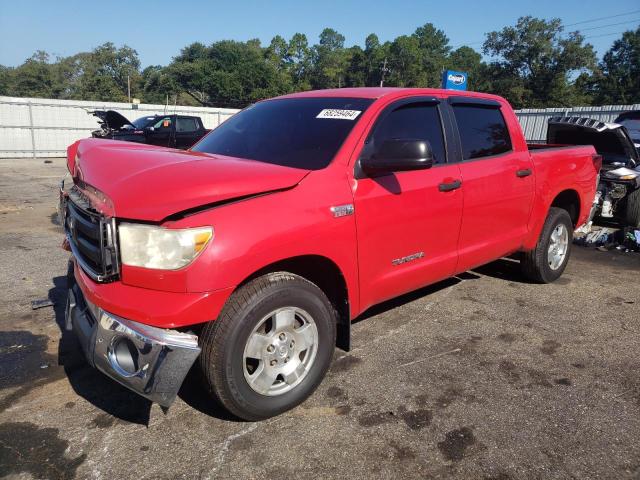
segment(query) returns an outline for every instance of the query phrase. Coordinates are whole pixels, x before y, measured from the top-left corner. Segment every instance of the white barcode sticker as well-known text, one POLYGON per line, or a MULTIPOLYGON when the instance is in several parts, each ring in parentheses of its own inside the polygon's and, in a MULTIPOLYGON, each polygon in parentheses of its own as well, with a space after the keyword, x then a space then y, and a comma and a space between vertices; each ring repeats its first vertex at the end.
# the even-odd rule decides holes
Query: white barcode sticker
POLYGON ((315 117, 317 118, 334 119, 355 120, 361 112, 357 110, 335 109, 324 109, 315 117))

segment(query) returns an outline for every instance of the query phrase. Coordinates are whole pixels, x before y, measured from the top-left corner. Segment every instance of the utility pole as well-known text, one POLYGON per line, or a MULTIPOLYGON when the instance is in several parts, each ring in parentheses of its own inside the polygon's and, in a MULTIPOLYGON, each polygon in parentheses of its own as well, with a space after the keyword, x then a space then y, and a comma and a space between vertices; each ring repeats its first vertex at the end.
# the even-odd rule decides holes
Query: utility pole
POLYGON ((384 86, 384 82, 385 74, 391 70, 387 68, 387 59, 385 56, 384 61, 384 62, 381 69, 382 77, 381 75, 380 87, 382 87, 384 86))
POLYGON ((129 103, 131 103, 131 96, 130 79, 130 75, 127 75, 127 81, 128 99, 129 103))

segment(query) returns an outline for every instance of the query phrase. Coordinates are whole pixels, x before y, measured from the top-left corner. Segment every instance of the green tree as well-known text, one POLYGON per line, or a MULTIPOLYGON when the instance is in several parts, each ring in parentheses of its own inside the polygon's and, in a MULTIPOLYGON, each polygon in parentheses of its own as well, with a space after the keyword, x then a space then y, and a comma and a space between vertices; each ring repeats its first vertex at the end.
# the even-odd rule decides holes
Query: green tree
POLYGON ((289 41, 288 46, 287 56, 290 62, 290 68, 289 70, 293 84, 295 90, 309 90, 311 87, 309 77, 311 73, 312 63, 311 52, 308 43, 307 37, 303 34, 299 33, 295 33, 289 41))
MULTIPOLYGON (((153 65, 145 68, 142 72, 139 84, 136 89, 137 92, 142 92, 139 98, 145 103, 165 104, 170 96, 174 98, 180 93, 172 77, 168 73, 166 68, 159 65, 153 65)), ((188 105, 196 103, 189 96, 189 99, 181 99, 182 104, 186 103, 188 105)))
POLYGON ((466 72, 468 75, 468 89, 476 91, 490 91, 491 87, 490 77, 488 73, 487 65, 482 60, 482 56, 472 48, 467 46, 462 46, 451 52, 447 61, 447 68, 454 70, 466 72))
POLYGON ((595 94, 598 102, 605 104, 629 104, 640 103, 640 27, 634 31, 625 31, 621 38, 615 41, 611 49, 606 52, 600 65, 600 70, 595 79, 595 94))
POLYGON ((320 35, 319 43, 312 48, 312 58, 314 67, 313 72, 314 74, 311 83, 314 88, 339 88, 344 86, 347 67, 348 65, 348 56, 344 48, 345 37, 336 31, 330 28, 325 28, 320 35))
POLYGON ((53 69, 51 64, 49 55, 43 51, 38 51, 12 72, 13 82, 10 90, 12 95, 23 97, 42 97, 49 98, 54 96, 54 82, 53 69))
POLYGON ((364 61, 362 67, 364 71, 365 81, 365 85, 370 87, 379 86, 382 79, 383 68, 389 68, 387 58, 387 67, 385 67, 385 60, 389 55, 389 43, 381 44, 377 35, 372 33, 367 36, 365 40, 364 57, 364 61))
POLYGON ((596 65, 596 58, 592 45, 584 43, 584 37, 578 32, 565 33, 560 19, 545 20, 527 16, 519 18, 515 27, 508 26, 501 30, 488 33, 483 46, 484 53, 494 58, 489 71, 492 76, 494 91, 505 96, 517 107, 540 107, 567 106, 588 101, 572 80, 581 73, 593 71, 596 65))
POLYGON ((389 59, 388 63, 390 71, 384 86, 411 87, 425 87, 427 82, 427 78, 424 72, 419 40, 414 36, 408 36, 404 35, 396 38, 389 46, 389 59))
POLYGON ((0 95, 7 96, 12 95, 13 75, 13 68, 0 65, 0 95))
MULTIPOLYGON (((133 85, 139 83, 139 76, 140 62, 136 51, 125 45, 119 49, 112 42, 107 42, 80 58, 80 62, 82 71, 76 95, 82 98, 109 101, 127 101, 128 80, 133 85)), ((132 97, 137 93, 132 90, 132 97)))
POLYGON ((283 70, 287 69, 290 63, 288 45, 285 39, 282 36, 278 35, 272 39, 270 44, 265 53, 267 60, 271 62, 277 70, 283 70))
POLYGON ((447 37, 443 31, 438 29, 432 23, 428 23, 416 29, 412 36, 418 41, 422 70, 422 75, 424 83, 422 86, 434 88, 440 86, 441 82, 441 72, 445 68, 450 50, 449 41, 447 37))
POLYGON ((167 68, 167 72, 176 88, 186 92, 201 104, 208 105, 241 107, 260 99, 291 91, 291 81, 286 72, 278 70, 277 66, 269 59, 257 40, 251 40, 247 42, 225 41, 217 42, 203 49, 200 45, 187 47, 167 68))

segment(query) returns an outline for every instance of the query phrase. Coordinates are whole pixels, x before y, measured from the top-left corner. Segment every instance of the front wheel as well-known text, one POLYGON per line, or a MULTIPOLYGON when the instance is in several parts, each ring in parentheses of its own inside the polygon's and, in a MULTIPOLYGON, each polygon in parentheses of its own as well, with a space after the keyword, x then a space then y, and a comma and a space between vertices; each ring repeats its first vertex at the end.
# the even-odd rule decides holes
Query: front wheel
POLYGON ((535 248, 523 254, 521 264, 523 273, 528 279, 540 283, 550 283, 558 279, 564 271, 568 262, 573 238, 573 225, 567 210, 551 207, 535 248))
POLYGON ((204 327, 201 337, 202 353, 199 361, 207 386, 225 408, 240 418, 253 421, 277 415, 298 405, 311 395, 323 378, 330 364, 334 349, 336 333, 336 313, 324 293, 314 284, 299 276, 285 272, 277 272, 260 277, 248 283, 236 291, 229 300, 217 320, 204 327))

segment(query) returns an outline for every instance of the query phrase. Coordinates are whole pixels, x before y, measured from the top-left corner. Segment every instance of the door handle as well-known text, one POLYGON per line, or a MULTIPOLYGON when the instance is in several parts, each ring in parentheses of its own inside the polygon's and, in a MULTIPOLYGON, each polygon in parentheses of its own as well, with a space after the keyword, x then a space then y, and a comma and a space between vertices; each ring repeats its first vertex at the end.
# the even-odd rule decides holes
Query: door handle
POLYGON ((526 177, 532 174, 532 170, 530 169, 521 169, 516 171, 516 176, 520 178, 526 177))
POLYGON ((439 184, 439 191, 442 192, 446 192, 455 190, 461 187, 462 182, 460 181, 462 180, 455 180, 455 181, 448 183, 443 183, 439 184))

